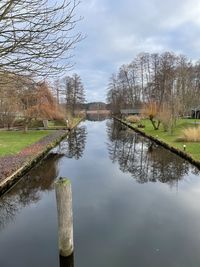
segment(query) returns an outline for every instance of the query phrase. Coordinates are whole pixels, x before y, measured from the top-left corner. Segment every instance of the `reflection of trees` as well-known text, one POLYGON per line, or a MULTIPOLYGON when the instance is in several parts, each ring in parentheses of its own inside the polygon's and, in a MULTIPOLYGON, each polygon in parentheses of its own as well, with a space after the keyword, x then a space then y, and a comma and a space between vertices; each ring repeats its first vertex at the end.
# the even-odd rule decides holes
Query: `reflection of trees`
POLYGON ((60 260, 60 267, 73 267, 74 265, 74 254, 70 255, 72 256, 64 257, 60 256, 62 255, 59 256, 60 260))
POLYGON ((12 221, 15 215, 18 211, 17 198, 12 198, 6 197, 8 198, 2 197, 0 203, 0 230, 7 224, 11 221, 12 221))
MULTIPOLYGON (((110 157, 113 162, 118 162, 121 170, 124 172, 129 172, 139 183, 154 182, 159 181, 163 183, 168 183, 173 186, 178 180, 182 179, 185 174, 187 174, 191 165, 188 162, 167 150, 157 145, 128 129, 124 128, 125 126, 116 121, 108 121, 107 126, 107 130, 109 138, 108 149, 110 157)), ((197 169, 194 167, 195 171, 197 169)))
POLYGON ((90 121, 103 121, 107 119, 108 119, 109 115, 110 114, 102 113, 89 113, 91 114, 86 114, 86 119, 90 121))
POLYGON ((47 158, 42 163, 38 165, 34 168, 26 175, 21 179, 19 183, 14 186, 10 191, 0 198, 0 229, 4 227, 7 224, 14 219, 15 215, 21 208, 26 206, 32 203, 35 203, 39 201, 41 192, 46 191, 52 190, 53 182, 57 176, 58 172, 57 167, 58 161, 61 155, 53 154, 55 155, 49 154, 47 158))
POLYGON ((83 126, 75 128, 70 134, 69 137, 62 142, 61 142, 59 147, 58 148, 58 153, 61 154, 62 154, 69 158, 73 158, 77 159, 77 160, 83 156, 83 152, 84 152, 87 134, 86 130, 87 129, 83 126))
POLYGON ((64 155, 60 151, 60 150, 65 153, 68 157, 74 157, 77 159, 81 157, 83 153, 85 147, 86 137, 86 131, 85 127, 80 127, 72 131, 68 139, 61 143, 61 148, 57 151, 60 153, 55 153, 56 151, 54 149, 53 153, 49 154, 44 161, 43 161, 35 167, 26 175, 8 192, 0 198, 0 229, 7 225, 11 221, 13 221, 16 214, 24 207, 31 204, 39 201, 41 196, 41 192, 52 190, 53 186, 53 182, 58 175, 58 169, 57 167, 59 159, 64 155))
POLYGON ((153 181, 159 180, 160 182, 167 183, 167 182, 172 183, 181 179, 188 173, 190 168, 190 164, 182 158, 159 146, 154 145, 152 148, 147 151, 151 174, 153 181))

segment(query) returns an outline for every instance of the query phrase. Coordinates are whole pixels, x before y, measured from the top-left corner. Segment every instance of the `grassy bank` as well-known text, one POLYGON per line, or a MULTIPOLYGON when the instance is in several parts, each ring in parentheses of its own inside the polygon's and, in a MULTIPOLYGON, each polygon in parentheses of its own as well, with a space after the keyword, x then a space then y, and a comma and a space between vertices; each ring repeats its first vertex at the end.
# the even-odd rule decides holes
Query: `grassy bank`
MULTIPOLYGON (((53 131, 52 130, 34 131, 29 131, 25 135, 23 132, 15 131, 0 131, 0 144, 4 144, 4 149, 0 149, 1 153, 0 160, 0 196, 4 193, 16 182, 31 168, 47 154, 49 150, 59 143, 64 138, 68 135, 69 131, 65 129, 53 131)), ((72 127, 76 127, 78 123, 80 123, 81 119, 77 119, 79 120, 74 120, 72 127)))
POLYGON ((39 131, 37 130, 31 131, 31 130, 26 133, 24 133, 21 131, 0 131, 0 157, 3 156, 8 155, 15 154, 19 152, 24 148, 38 141, 45 136, 46 136, 51 132, 47 130, 43 130, 39 131))
MULTIPOLYGON (((146 125, 144 129, 139 128, 139 130, 144 131, 145 133, 170 145, 181 150, 183 150, 183 145, 186 145, 186 152, 190 155, 196 160, 200 160, 200 142, 181 142, 177 141, 177 138, 181 136, 181 133, 183 129, 190 127, 195 127, 195 120, 191 119, 181 119, 177 121, 177 124, 172 134, 164 131, 162 125, 159 130, 154 130, 152 125, 150 121, 148 120, 142 120, 142 124, 146 125)), ((197 123, 200 123, 200 120, 196 120, 197 123)), ((131 124, 132 126, 137 127, 135 124, 131 124)))
MULTIPOLYGON (((1 130, 0 133, 0 157, 9 155, 13 155, 18 153, 26 147, 30 145, 35 143, 40 140, 44 137, 50 135, 48 134, 52 134, 52 131, 66 128, 66 124, 59 121, 58 122, 54 121, 50 121, 49 124, 49 130, 28 130, 27 134, 22 131, 9 131, 1 130)), ((73 120, 71 123, 71 129, 81 121, 81 118, 73 118, 73 120)))

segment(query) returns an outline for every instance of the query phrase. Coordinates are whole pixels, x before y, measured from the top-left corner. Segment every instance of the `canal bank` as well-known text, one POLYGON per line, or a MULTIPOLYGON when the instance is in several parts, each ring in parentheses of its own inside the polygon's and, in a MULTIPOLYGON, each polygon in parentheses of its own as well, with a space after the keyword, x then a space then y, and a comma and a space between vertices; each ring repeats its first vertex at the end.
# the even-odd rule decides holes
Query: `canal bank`
POLYGON ((118 121, 124 125, 145 137, 160 145, 174 153, 189 161, 190 163, 194 165, 199 169, 200 169, 200 161, 193 158, 192 155, 189 154, 184 151, 181 150, 171 145, 166 142, 146 133, 144 130, 140 130, 139 128, 133 126, 129 123, 123 120, 116 117, 113 118, 118 121))
MULTIPOLYGON (((66 129, 64 130, 57 130, 50 134, 44 137, 37 142, 25 148, 20 152, 15 155, 7 156, 2 157, 0 161, 0 189, 0 196, 8 190, 24 175, 41 160, 47 155, 50 150, 60 143, 63 139, 67 137, 70 131, 66 129)), ((77 121, 75 125, 72 127, 71 131, 83 120, 77 121)))

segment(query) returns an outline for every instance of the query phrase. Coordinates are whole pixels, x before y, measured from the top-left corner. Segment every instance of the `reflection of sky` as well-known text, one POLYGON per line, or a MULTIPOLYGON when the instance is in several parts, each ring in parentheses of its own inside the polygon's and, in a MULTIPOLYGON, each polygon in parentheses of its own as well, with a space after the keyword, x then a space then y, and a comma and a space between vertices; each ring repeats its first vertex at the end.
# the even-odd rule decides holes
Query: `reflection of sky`
POLYGON ((0 266, 5 267, 23 267, 27 266, 31 267, 42 266, 58 266, 57 241, 57 232, 54 230, 57 228, 56 207, 55 197, 54 194, 44 193, 41 196, 42 201, 38 201, 37 203, 29 203, 28 207, 23 207, 20 211, 20 213, 16 215, 13 222, 9 224, 1 231, 0 248, 0 266), (12 256, 10 256, 10 251, 12 251, 12 256))
POLYGON ((78 45, 75 51, 75 57, 76 65, 73 70, 80 74, 87 90, 87 101, 101 100, 105 100, 106 90, 108 79, 111 75, 122 64, 129 63, 139 52, 153 52, 174 51, 178 53, 185 54, 194 59, 199 59, 200 29, 200 4, 199 0, 170 0, 166 1, 158 0, 126 0, 120 1, 108 0, 83 0, 77 10, 77 14, 85 17, 79 24, 77 28, 88 37, 78 45))

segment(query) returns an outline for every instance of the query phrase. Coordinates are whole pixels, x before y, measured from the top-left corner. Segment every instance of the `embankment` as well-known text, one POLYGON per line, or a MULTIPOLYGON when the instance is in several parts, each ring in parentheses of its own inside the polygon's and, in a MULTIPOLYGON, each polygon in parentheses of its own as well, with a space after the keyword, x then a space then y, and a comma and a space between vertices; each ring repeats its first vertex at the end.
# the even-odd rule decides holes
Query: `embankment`
POLYGON ((199 170, 200 168, 200 161, 195 159, 189 154, 184 151, 181 150, 175 147, 174 147, 167 143, 162 140, 160 140, 146 133, 142 130, 139 130, 141 129, 135 127, 128 123, 118 118, 114 117, 114 119, 120 122, 136 132, 147 138, 160 145, 171 151, 176 154, 187 160, 192 164, 195 165, 199 170))

